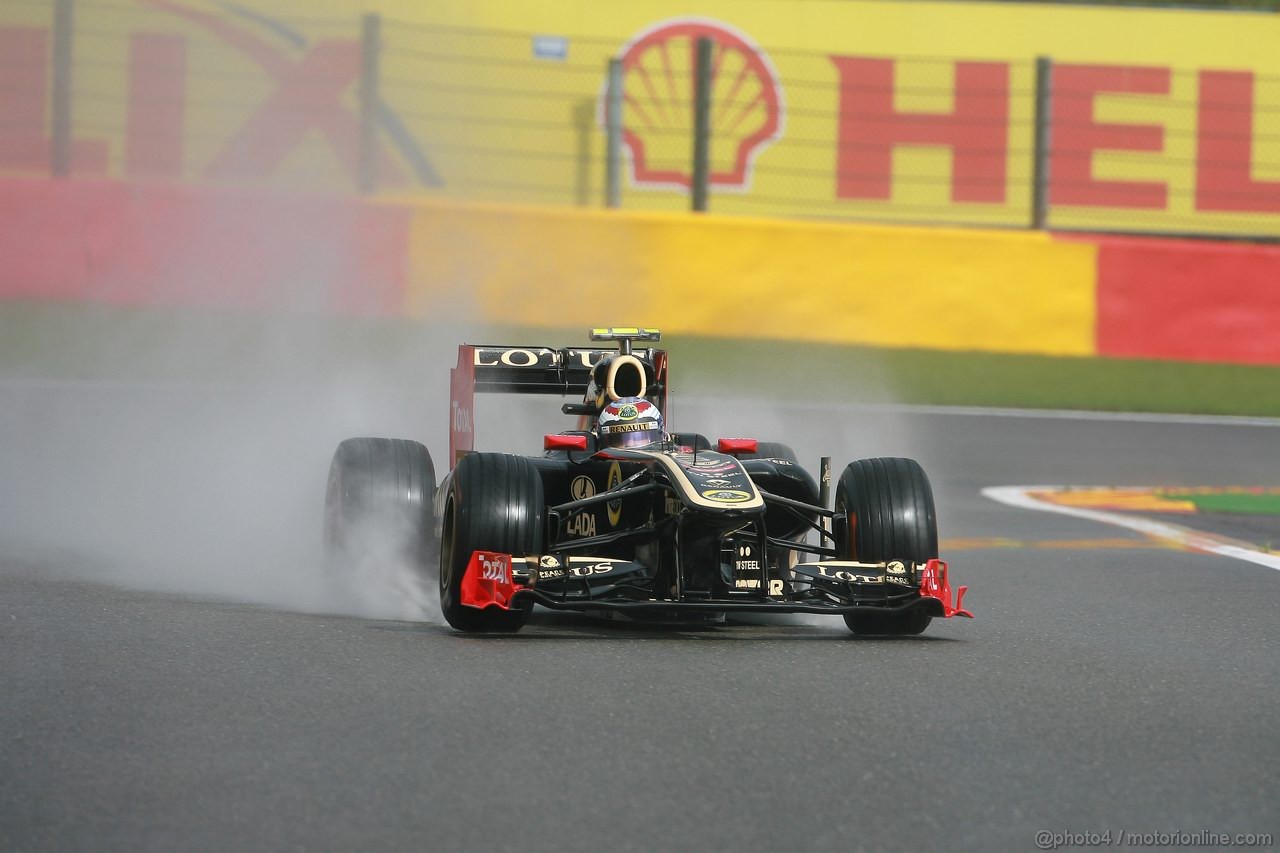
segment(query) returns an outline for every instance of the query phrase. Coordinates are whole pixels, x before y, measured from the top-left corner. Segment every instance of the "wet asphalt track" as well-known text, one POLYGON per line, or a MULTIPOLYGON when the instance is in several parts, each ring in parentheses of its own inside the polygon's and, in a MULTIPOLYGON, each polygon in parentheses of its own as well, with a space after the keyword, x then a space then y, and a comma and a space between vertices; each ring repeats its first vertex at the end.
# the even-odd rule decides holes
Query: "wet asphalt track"
MULTIPOLYGON (((204 393, 175 405, 183 391, 94 394, 26 388, 0 425, 25 441, 7 442, 0 464, 5 499, 0 582, 0 850, 676 850, 1035 849, 1036 832, 1278 832, 1280 572, 1244 562, 1150 547, 1065 547, 1073 540, 1143 541, 1135 534, 1085 521, 1004 507, 978 496, 984 485, 1274 485, 1280 482, 1280 427, 1039 419, 812 408, 774 412, 683 404, 682 426, 706 423, 705 432, 790 439, 802 456, 914 455, 934 479, 944 540, 1004 537, 1027 547, 954 550, 949 556, 978 619, 934 624, 921 639, 857 640, 839 623, 750 626, 668 633, 544 615, 515 638, 466 638, 436 624, 309 614, 181 592, 183 584, 97 583, 92 556, 64 554, 31 542, 48 515, 53 539, 107 513, 103 543, 142 537, 123 481, 118 524, 93 451, 132 454, 137 481, 182 480, 183 456, 161 437, 114 427, 143 424, 213 423, 241 392, 204 393), (95 447, 95 436, 110 433, 114 447, 95 447)), ((228 421, 201 437, 199 459, 220 471, 275 444, 228 421)), ((330 435, 319 435, 255 469, 262 485, 326 464, 330 435)), ((166 531, 183 524, 176 489, 142 494, 166 531)), ((325 408, 300 393, 280 407, 301 424, 325 408)))

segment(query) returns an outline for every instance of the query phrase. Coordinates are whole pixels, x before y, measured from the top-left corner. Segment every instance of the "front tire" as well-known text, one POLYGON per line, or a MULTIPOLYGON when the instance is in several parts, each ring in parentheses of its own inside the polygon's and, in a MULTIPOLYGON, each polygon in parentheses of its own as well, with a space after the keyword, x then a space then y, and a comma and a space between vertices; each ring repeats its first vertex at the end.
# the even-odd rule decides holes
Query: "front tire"
MULTIPOLYGON (((836 519, 835 529, 837 550, 846 558, 867 562, 899 561, 921 563, 939 556, 935 507, 930 483, 924 471, 915 460, 903 458, 873 458, 851 462, 841 475, 836 491, 835 505, 836 519)), ((845 622, 856 635, 917 635, 927 629, 932 617, 922 606, 904 612, 845 614, 845 622)))
POLYGON ((513 455, 490 453, 471 453, 459 462, 452 476, 442 518, 439 581, 441 610, 447 622, 455 629, 466 632, 515 632, 525 623, 532 604, 509 610, 493 607, 481 610, 461 604, 461 581, 473 553, 478 550, 509 554, 515 559, 540 554, 543 542, 544 508, 542 481, 536 469, 528 459, 513 455))

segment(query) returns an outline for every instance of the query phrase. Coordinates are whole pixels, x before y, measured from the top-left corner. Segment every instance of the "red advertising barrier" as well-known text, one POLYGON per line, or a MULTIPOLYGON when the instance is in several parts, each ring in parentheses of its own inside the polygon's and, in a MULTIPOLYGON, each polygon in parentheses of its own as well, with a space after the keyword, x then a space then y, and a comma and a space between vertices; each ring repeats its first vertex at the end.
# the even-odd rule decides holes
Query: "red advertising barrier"
POLYGON ((195 305, 232 308, 306 310, 395 315, 402 311, 407 276, 408 210, 333 198, 251 190, 76 179, 72 181, 0 178, 0 299, 64 300, 147 305, 195 305))
POLYGON ((1280 247, 1191 241, 1097 237, 1089 239, 1098 244, 1097 319, 1097 350, 1099 355, 1161 359, 1262 364, 1280 364, 1280 247))

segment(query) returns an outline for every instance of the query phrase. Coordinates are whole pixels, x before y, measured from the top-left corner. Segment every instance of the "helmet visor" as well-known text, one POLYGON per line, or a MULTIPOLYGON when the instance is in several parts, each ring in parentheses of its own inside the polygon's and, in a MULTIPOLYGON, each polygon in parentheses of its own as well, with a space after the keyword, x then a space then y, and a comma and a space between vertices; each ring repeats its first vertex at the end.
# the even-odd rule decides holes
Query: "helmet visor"
POLYGON ((604 445, 609 447, 628 448, 643 447, 662 440, 662 431, 660 425, 653 421, 642 421, 629 423, 616 423, 603 427, 602 441, 604 445))

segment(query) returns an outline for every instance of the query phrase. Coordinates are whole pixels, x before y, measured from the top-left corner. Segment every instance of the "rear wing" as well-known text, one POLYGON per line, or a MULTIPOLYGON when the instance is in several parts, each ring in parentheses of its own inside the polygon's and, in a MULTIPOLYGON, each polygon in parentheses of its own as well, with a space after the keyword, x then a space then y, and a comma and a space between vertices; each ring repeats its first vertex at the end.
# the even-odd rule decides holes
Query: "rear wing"
MULTIPOLYGON (((461 457, 474 449, 475 439, 474 399, 477 393, 536 394, 585 397, 590 383, 592 370, 601 359, 618 355, 618 349, 463 344, 459 346, 457 366, 450 371, 450 468, 454 466, 461 457)), ((655 402, 665 415, 667 407, 666 375, 667 371, 667 350, 649 348, 631 350, 630 354, 653 365, 655 402)))

